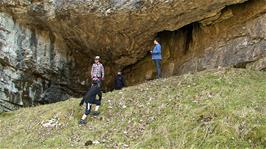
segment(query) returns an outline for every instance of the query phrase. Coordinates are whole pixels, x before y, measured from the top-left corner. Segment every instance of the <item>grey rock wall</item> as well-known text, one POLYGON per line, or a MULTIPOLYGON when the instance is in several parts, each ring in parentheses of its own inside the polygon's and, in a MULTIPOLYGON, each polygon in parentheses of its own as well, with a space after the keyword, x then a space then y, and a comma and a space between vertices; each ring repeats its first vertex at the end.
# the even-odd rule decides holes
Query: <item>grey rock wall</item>
POLYGON ((29 106, 44 102, 53 102, 68 98, 71 93, 66 90, 62 85, 67 85, 69 76, 69 65, 71 62, 71 58, 68 54, 68 51, 61 37, 57 36, 50 31, 40 30, 37 28, 25 27, 18 24, 16 22, 11 16, 5 13, 0 13, 0 111, 7 110, 11 110, 18 106, 29 106))

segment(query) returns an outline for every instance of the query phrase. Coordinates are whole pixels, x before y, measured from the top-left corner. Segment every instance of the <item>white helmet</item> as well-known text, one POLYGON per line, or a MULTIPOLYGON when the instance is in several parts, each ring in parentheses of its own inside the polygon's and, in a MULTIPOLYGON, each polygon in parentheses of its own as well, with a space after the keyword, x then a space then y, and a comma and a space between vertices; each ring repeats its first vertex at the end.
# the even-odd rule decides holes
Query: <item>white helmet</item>
POLYGON ((94 56, 96 57, 94 58, 99 60, 100 58, 100 56, 94 56))

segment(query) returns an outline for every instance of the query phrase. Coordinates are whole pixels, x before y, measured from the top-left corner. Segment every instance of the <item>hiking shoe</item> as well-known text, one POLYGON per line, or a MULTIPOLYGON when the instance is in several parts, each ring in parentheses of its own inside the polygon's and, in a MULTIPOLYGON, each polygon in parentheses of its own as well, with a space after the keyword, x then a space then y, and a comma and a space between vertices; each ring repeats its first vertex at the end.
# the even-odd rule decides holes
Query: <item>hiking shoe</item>
POLYGON ((79 122, 80 125, 85 125, 86 123, 86 121, 81 119, 79 122))
POLYGON ((97 116, 101 113, 97 111, 96 111, 94 113, 93 111, 93 116, 97 116))

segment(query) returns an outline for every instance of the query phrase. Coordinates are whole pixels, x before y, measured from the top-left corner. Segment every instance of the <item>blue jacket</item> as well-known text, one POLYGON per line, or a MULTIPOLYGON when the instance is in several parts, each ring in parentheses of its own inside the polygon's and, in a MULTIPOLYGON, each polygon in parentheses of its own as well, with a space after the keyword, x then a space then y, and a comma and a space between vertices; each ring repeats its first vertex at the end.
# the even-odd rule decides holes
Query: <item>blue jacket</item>
POLYGON ((152 51, 152 58, 153 60, 158 59, 162 60, 160 59, 162 59, 161 50, 161 45, 160 44, 156 44, 152 51))

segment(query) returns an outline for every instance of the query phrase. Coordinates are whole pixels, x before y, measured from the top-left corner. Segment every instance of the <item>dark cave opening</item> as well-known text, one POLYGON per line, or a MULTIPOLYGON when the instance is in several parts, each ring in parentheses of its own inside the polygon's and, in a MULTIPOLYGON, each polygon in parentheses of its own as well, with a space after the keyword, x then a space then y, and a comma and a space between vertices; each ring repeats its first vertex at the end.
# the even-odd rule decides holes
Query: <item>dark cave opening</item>
MULTIPOLYGON (((178 74, 179 65, 184 63, 185 59, 190 56, 191 51, 193 47, 195 35, 198 31, 200 27, 200 23, 194 22, 174 31, 164 30, 155 34, 153 38, 148 42, 151 43, 147 49, 151 49, 154 45, 152 45, 154 38, 159 38, 162 49, 162 65, 163 77, 169 77, 173 75, 178 74)), ((151 59, 151 55, 148 50, 147 53, 134 64, 129 65, 124 68, 122 72, 126 75, 126 79, 129 85, 133 85, 141 83, 145 81, 152 80, 156 77, 156 72, 153 63, 151 59)))
MULTIPOLYGON (((200 24, 198 22, 194 22, 192 23, 187 25, 179 29, 173 31, 165 30, 158 33, 157 34, 156 36, 160 38, 162 46, 163 45, 169 45, 169 42, 174 42, 179 45, 182 44, 182 47, 178 47, 182 49, 183 54, 187 54, 193 42, 193 33, 199 28, 200 24), (178 38, 182 37, 182 39, 181 40, 178 38), (177 40, 180 43, 176 43, 177 40)), ((172 46, 171 48, 173 48, 172 46)))

